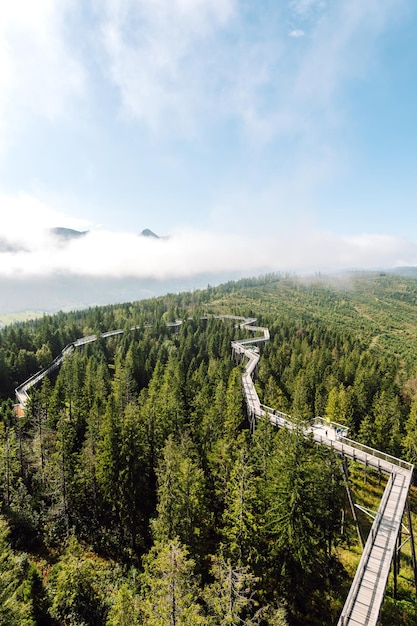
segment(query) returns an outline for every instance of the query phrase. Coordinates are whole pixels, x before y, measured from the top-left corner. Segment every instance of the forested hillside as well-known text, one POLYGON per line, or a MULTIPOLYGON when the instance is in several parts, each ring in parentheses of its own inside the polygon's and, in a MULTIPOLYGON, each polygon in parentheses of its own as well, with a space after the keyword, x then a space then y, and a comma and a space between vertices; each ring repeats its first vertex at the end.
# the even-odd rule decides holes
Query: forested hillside
MULTIPOLYGON (((301 421, 319 415, 349 426, 352 438, 415 463, 417 452, 417 280, 393 275, 362 274, 331 281, 323 276, 309 281, 274 275, 225 284, 219 287, 139 302, 55 315, 6 327, 0 331, 0 625, 140 625, 334 625, 349 587, 356 541, 338 458, 294 432, 275 431, 269 423, 260 421, 254 433, 249 432, 241 387, 241 368, 231 360, 230 342, 244 333, 228 321, 212 318, 210 314, 251 315, 270 330, 271 340, 263 348, 256 384, 261 400, 301 421), (49 363, 69 343, 78 338, 119 328, 126 331, 118 337, 102 338, 74 351, 54 374, 32 392, 24 417, 16 418, 13 408, 15 386, 49 363), (166 324, 177 319, 184 321, 176 330, 166 324)), ((417 624, 417 606, 406 555, 400 602, 387 602, 382 624, 417 624)), ((376 498, 383 488, 383 478, 350 467, 358 491, 376 498)))

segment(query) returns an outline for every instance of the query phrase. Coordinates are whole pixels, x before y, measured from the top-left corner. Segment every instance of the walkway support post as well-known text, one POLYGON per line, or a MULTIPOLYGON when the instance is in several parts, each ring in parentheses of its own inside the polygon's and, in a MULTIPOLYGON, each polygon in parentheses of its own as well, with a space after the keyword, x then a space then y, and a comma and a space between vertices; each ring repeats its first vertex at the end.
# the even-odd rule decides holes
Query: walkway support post
POLYGON ((393 560, 392 565, 393 563, 393 598, 395 602, 397 599, 397 589, 398 567, 398 561, 399 551, 398 536, 397 536, 395 549, 394 551, 393 560))
POLYGON ((415 589, 417 593, 417 570, 416 555, 414 538, 413 531, 412 523, 410 505, 408 497, 407 499, 407 505, 406 503, 408 521, 410 537, 410 541, 412 556, 412 561, 414 577, 415 589))
POLYGON ((344 483, 346 490, 353 518, 354 519, 358 536, 362 550, 363 550, 364 546, 364 541, 361 530, 355 507, 353 496, 349 486, 348 477, 348 473, 347 462, 345 457, 342 462, 342 470, 344 481, 344 483))

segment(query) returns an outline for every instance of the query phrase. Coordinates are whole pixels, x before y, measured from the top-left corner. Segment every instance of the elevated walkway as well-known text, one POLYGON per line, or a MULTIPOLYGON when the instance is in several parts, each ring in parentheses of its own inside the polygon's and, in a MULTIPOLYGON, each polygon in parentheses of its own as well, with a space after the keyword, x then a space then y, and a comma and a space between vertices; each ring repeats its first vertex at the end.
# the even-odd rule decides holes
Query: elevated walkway
MULTIPOLYGON (((15 393, 18 410, 17 412, 21 417, 24 413, 25 406, 29 398, 28 390, 40 383, 43 379, 59 367, 62 363, 65 357, 72 353, 75 349, 96 341, 99 337, 105 339, 116 336, 121 335, 125 332, 124 329, 117 329, 98 334, 94 334, 80 338, 71 343, 66 345, 58 356, 46 367, 40 370, 25 381, 15 389, 15 393)), ((167 324, 167 327, 177 329, 182 325, 181 319, 167 324)), ((136 330, 142 327, 138 326, 134 326, 130 330, 136 330)), ((147 325, 144 327, 151 327, 151 325, 147 325)))
MULTIPOLYGON (((304 435, 312 437, 315 442, 333 449, 340 455, 376 469, 389 476, 378 510, 369 534, 350 590, 338 622, 338 626, 377 626, 391 565, 395 558, 398 538, 413 476, 413 465, 405 461, 368 447, 345 437, 346 427, 317 418, 313 422, 303 428, 304 435)), ((264 333, 249 340, 232 342, 232 350, 237 358, 246 357, 247 361, 242 381, 249 417, 252 424, 261 416, 267 415, 271 422, 280 428, 294 429, 296 425, 290 416, 261 404, 253 382, 253 374, 260 358, 259 352, 246 346, 266 341, 269 334, 268 330, 253 326, 254 321, 252 318, 238 324, 243 328, 255 333, 264 333)))

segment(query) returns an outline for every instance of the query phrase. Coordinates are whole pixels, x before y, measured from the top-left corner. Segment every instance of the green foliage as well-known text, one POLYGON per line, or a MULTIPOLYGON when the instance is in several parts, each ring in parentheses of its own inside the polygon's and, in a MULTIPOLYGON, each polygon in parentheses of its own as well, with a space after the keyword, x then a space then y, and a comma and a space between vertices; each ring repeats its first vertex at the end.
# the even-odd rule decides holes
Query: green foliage
POLYGON ((231 470, 230 477, 227 483, 225 497, 225 507, 223 515, 223 523, 221 533, 224 545, 224 551, 237 565, 248 564, 256 557, 258 531, 257 506, 259 501, 258 488, 258 480, 251 462, 249 449, 244 444, 238 452, 237 458, 231 470))
POLYGON ((30 596, 30 587, 28 579, 29 566, 26 555, 18 556, 14 554, 8 542, 9 529, 3 518, 0 518, 0 626, 35 626, 32 600, 30 596))
POLYGON ((187 549, 178 542, 178 538, 164 543, 157 543, 144 558, 144 569, 141 579, 141 609, 144 623, 148 626, 196 626, 206 624, 199 601, 199 592, 196 579, 194 577, 194 561, 188 557, 187 549))
POLYGON ((130 585, 126 582, 124 582, 115 593, 108 614, 106 621, 106 626, 140 626, 143 624, 141 616, 140 603, 140 597, 130 585))
POLYGON ((110 564, 104 564, 92 555, 87 555, 76 540, 72 537, 67 548, 57 564, 51 570, 48 587, 51 603, 50 612, 52 617, 69 626, 98 626, 104 623, 105 616, 107 612, 107 600, 114 578, 115 572, 110 564))
POLYGON ((210 622, 213 626, 219 624, 226 626, 248 626, 260 623, 263 610, 257 610, 256 585, 258 581, 247 566, 233 566, 232 562, 221 554, 214 558, 211 571, 214 581, 205 589, 205 597, 208 607, 210 622))
POLYGON ((381 616, 381 626, 390 626, 395 623, 396 626, 417 626, 417 606, 416 601, 412 602, 405 600, 394 601, 390 598, 387 598, 387 600, 384 604, 381 616))
POLYGON ((10 508, 14 503, 16 493, 16 489, 19 478, 20 466, 18 452, 18 443, 15 429, 0 421, 0 501, 5 507, 10 508))
POLYGON ((280 432, 276 439, 276 447, 271 460, 266 491, 268 502, 265 527, 275 561, 273 565, 280 587, 286 598, 291 599, 295 606, 302 607, 306 592, 320 586, 325 580, 331 560, 331 547, 338 534, 339 512, 341 508, 341 474, 337 462, 333 459, 331 454, 315 446, 306 445, 302 434, 294 430, 280 432))
POLYGON ((162 452, 162 457, 157 469, 158 485, 157 517, 152 525, 155 538, 160 541, 169 541, 178 538, 182 544, 188 547, 195 556, 199 555, 206 543, 209 529, 212 521, 212 516, 208 507, 206 486, 204 472, 198 463, 194 447, 188 436, 184 435, 178 445, 171 434, 162 452))
POLYGON ((342 383, 337 387, 332 387, 329 392, 327 401, 324 413, 324 417, 329 420, 338 424, 346 425, 350 427, 354 427, 353 414, 354 409, 353 404, 352 389, 350 386, 347 390, 342 383))
POLYGON ((405 426, 406 434, 403 441, 403 447, 405 456, 407 460, 415 464, 417 460, 417 398, 414 398, 411 407, 409 415, 407 422, 405 426))
MULTIPOLYGON (((0 455, 0 507, 10 523, 14 545, 46 554, 45 577, 52 618, 64 624, 149 624, 194 623, 286 624, 283 598, 291 624, 319 624, 318 614, 341 602, 331 576, 337 569, 335 548, 340 541, 340 511, 343 506, 340 472, 335 458, 294 433, 277 433, 267 420, 260 420, 254 433, 249 433, 241 386, 241 368, 230 359, 230 340, 248 335, 231 322, 202 316, 209 314, 257 315, 259 324, 268 326, 272 337, 263 350, 255 383, 262 402, 302 420, 318 415, 349 426, 351 437, 414 461, 417 448, 417 362, 414 348, 417 337, 417 283, 413 279, 367 274, 332 282, 321 277, 307 280, 271 275, 147 301, 58 314, 0 330, 0 455), (31 395, 25 419, 15 419, 12 408, 14 388, 77 338, 118 328, 126 332, 79 347, 31 395), (166 321, 185 320, 179 329, 167 328, 166 321), (142 570, 141 584, 126 572, 142 570), (84 542, 93 549, 89 554, 79 546, 84 542), (177 579, 173 571, 173 561, 180 565, 177 579), (166 612, 158 616, 153 601, 166 612), (79 540, 64 548, 72 535, 79 540), (236 596, 229 611, 232 588, 236 596)), ((36 618, 47 620, 42 585, 13 551, 5 540, 3 553, 12 577, 11 598, 32 616, 31 601, 38 606, 36 618)), ((404 606, 403 623, 414 614, 411 606, 404 606)))

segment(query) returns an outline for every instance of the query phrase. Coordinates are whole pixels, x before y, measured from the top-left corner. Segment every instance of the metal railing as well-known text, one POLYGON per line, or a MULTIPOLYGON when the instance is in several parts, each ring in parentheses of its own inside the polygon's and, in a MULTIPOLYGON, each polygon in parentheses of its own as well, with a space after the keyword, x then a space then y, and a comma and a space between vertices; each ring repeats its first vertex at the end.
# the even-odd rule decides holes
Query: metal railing
POLYGON ((369 558, 373 545, 375 535, 383 517, 383 512, 385 512, 386 505, 391 492, 394 480, 394 476, 392 473, 389 478, 380 503, 377 513, 367 540, 351 586, 338 622, 338 626, 346 626, 350 617, 362 581, 366 570, 369 558))
MULTIPOLYGON (((345 425, 330 421, 318 416, 311 421, 300 425, 305 436, 313 435, 315 441, 326 445, 334 449, 340 454, 348 456, 362 463, 372 465, 388 473, 389 478, 367 541, 346 601, 338 622, 338 626, 348 626, 352 612, 366 572, 376 536, 384 518, 397 471, 403 475, 407 489, 407 495, 413 472, 413 464, 345 437, 349 429, 345 425), (320 431, 319 427, 324 427, 325 437, 320 431), (360 453, 359 457, 355 457, 355 450, 360 453), (397 467, 402 468, 403 472, 393 469, 397 467), (383 461, 382 467, 379 461, 383 461)), ((254 355, 250 354, 244 346, 248 340, 236 341, 232 342, 232 348, 236 353, 245 355, 248 360, 242 380, 244 380, 244 390, 248 407, 252 400, 251 395, 255 388, 252 378, 254 355)), ((292 430, 297 427, 290 416, 264 404, 259 404, 261 415, 267 414, 271 421, 278 427, 292 430)), ((378 595, 373 601, 371 609, 375 615, 371 623, 376 625, 375 612, 379 612, 384 597, 387 574, 381 578, 378 595)), ((269 334, 269 330, 260 341, 265 341, 269 334)), ((245 323, 241 323, 240 328, 249 328, 245 323)), ((389 557, 389 563, 393 560, 390 552, 389 557)), ((256 355, 256 363, 260 357, 256 355)), ((254 338, 251 343, 256 343, 254 338)), ((355 624, 359 623, 355 618, 355 624)))
POLYGON ((344 437, 341 437, 340 442, 345 444, 358 450, 365 453, 366 455, 378 458, 392 464, 404 469, 408 471, 413 471, 414 465, 402 459, 393 456, 389 454, 344 437))
POLYGON ((347 426, 345 425, 330 421, 320 416, 318 416, 311 421, 312 426, 319 424, 332 429, 339 433, 338 439, 341 443, 356 449, 362 452, 366 455, 378 458, 380 459, 409 471, 413 470, 413 464, 394 456, 356 441, 349 438, 342 434, 349 430, 347 426))

